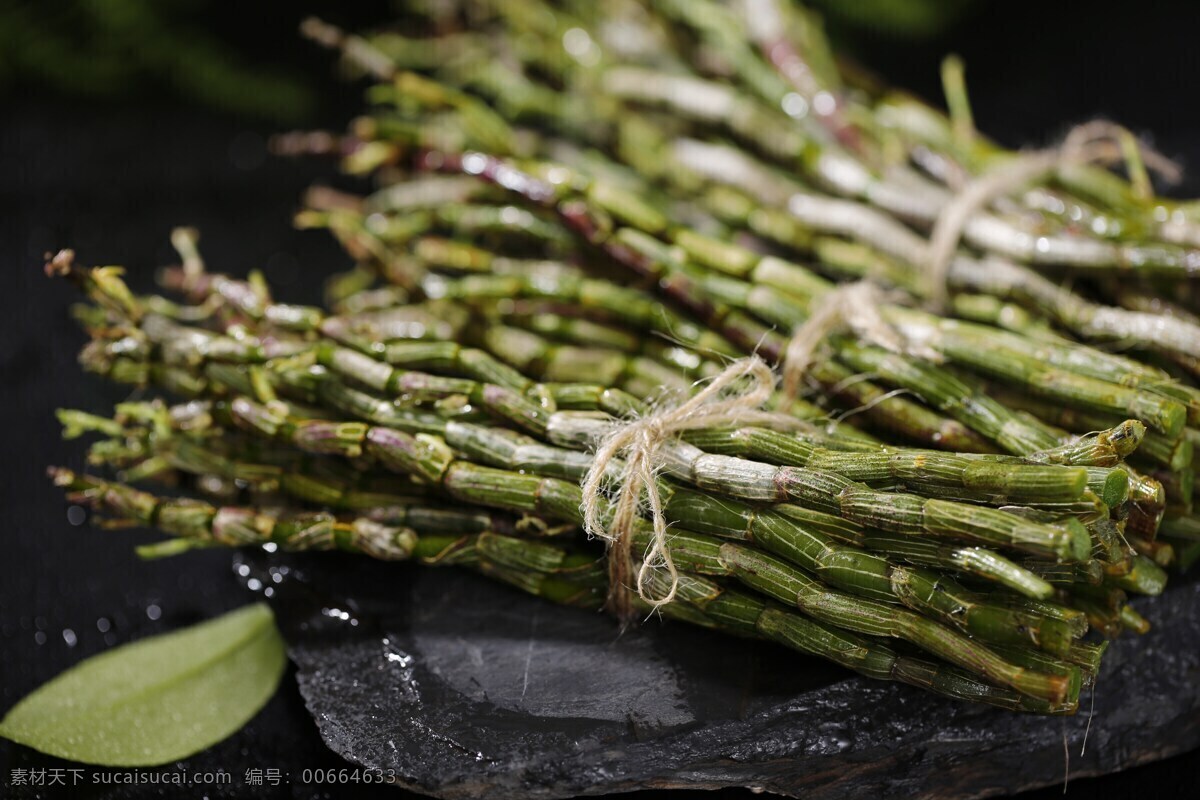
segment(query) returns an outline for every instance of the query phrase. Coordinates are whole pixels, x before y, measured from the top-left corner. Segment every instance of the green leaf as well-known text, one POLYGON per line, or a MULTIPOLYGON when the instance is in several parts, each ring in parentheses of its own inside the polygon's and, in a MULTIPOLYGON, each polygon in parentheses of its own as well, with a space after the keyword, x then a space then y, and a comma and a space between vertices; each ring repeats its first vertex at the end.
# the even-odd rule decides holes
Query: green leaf
POLYGON ((252 718, 274 693, 287 663, 284 645, 269 608, 260 602, 186 629, 138 641, 85 660, 42 686, 20 701, 0 723, 0 735, 45 753, 80 762, 110 766, 153 766, 184 758, 227 738, 252 718))

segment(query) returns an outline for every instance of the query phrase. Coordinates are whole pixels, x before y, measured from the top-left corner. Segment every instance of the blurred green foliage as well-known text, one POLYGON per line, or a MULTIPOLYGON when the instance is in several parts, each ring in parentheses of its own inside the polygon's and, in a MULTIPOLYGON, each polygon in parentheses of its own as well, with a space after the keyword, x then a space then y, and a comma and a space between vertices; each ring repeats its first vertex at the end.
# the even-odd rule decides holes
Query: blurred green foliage
MULTIPOLYGON (((968 11, 979 4, 978 0, 806 0, 809 4, 818 9, 835 27, 848 28, 863 28, 897 37, 917 39, 935 36, 952 26, 968 11)), ((852 36, 853 29, 846 32, 852 36)))
MULTIPOLYGON (((110 101, 181 99, 210 109, 280 124, 296 124, 309 118, 319 99, 301 70, 286 68, 297 61, 288 47, 304 47, 295 26, 304 10, 282 0, 254 0, 246 7, 213 0, 0 0, 0 94, 22 93, 110 101)), ((931 37, 945 31, 982 0, 805 0, 824 14, 834 37, 852 53, 860 33, 914 40, 931 37)), ((396 7, 422 0, 395 0, 396 7)), ((363 7, 357 14, 370 16, 372 9, 363 7)))
MULTIPOLYGON (((315 105, 312 90, 277 66, 259 66, 211 31, 204 14, 230 14, 236 20, 239 6, 199 0, 50 0, 28 2, 0 0, 0 92, 40 92, 105 100, 144 98, 167 93, 217 110, 284 123, 302 121, 315 105)), ((290 23, 280 19, 280 35, 298 36, 290 23)))

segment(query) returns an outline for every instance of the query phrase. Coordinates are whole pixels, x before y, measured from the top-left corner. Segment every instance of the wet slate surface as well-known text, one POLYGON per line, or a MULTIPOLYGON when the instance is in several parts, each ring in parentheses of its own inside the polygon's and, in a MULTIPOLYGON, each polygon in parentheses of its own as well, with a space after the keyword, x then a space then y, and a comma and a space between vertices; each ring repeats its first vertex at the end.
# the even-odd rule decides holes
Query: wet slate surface
POLYGON ((1110 648, 1092 707, 1069 719, 1032 717, 950 702, 904 686, 867 681, 768 644, 736 641, 683 625, 653 623, 618 637, 616 627, 602 615, 557 607, 458 570, 423 570, 404 565, 251 556, 238 564, 253 586, 270 586, 306 702, 330 748, 354 763, 393 772, 401 786, 442 797, 564 797, 641 789, 747 787, 806 798, 981 797, 1063 782, 1068 759, 1071 778, 1114 772, 1200 746, 1200 582, 1183 584, 1138 606, 1156 627, 1149 637, 1120 639, 1110 648))
MULTIPOLYGON (((216 552, 142 563, 131 554, 131 546, 158 538, 147 532, 100 532, 69 524, 61 498, 41 474, 47 462, 82 467, 80 447, 60 441, 51 409, 66 403, 98 411, 127 396, 123 390, 80 376, 73 356, 82 339, 66 312, 72 293, 40 277, 41 254, 47 249, 71 244, 88 263, 123 263, 140 289, 149 289, 154 268, 173 257, 166 236, 174 224, 198 225, 209 261, 237 274, 261 266, 288 301, 314 302, 324 275, 348 265, 334 242, 319 232, 295 232, 288 221, 306 184, 333 178, 331 164, 234 160, 235 144, 269 136, 276 126, 229 117, 184 102, 159 99, 152 105, 107 106, 33 91, 17 78, 5 84, 6 111, 0 123, 0 251, 4 252, 8 291, 0 292, 0 372, 5 379, 0 408, 9 424, 0 440, 4 480, 0 482, 0 504, 5 510, 5 557, 0 560, 0 711, 66 667, 115 645, 201 621, 249 601, 230 575, 228 554, 216 552)), ((1102 114, 1154 135, 1158 146, 1190 167, 1180 195, 1200 193, 1200 104, 1178 102, 1200 75, 1193 39, 1199 7, 1174 6, 1169 14, 1127 14, 1124 3, 1091 4, 1083 15, 1075 5, 1028 1, 979 4, 985 12, 947 39, 922 45, 887 38, 885 30, 858 54, 881 74, 930 98, 939 98, 938 62, 951 49, 964 56, 978 125, 1010 145, 1047 142, 1071 123, 1102 114), (1020 58, 1010 48, 1013 30, 1022 32, 1020 58)), ((78 767, 0 740, 0 797, 89 797, 113 800, 190 797, 325 800, 348 797, 404 797, 398 789, 298 784, 247 788, 241 777, 247 767, 335 769, 345 764, 324 747, 290 676, 279 693, 253 722, 226 742, 169 768, 232 771, 236 782, 187 792, 156 784, 16 790, 7 783, 12 768, 78 767)), ((258 4, 256 15, 272 20, 278 35, 266 36, 245 15, 218 16, 247 43, 240 51, 265 61, 293 64, 285 53, 303 53, 306 76, 332 104, 312 125, 338 127, 362 106, 358 90, 333 78, 326 55, 294 38, 295 23, 317 3, 258 4)), ((1187 755, 1091 781, 1075 779, 1096 770, 1093 752, 1106 770, 1135 761, 1123 744, 1101 741, 1094 727, 1086 759, 1078 756, 1080 728, 1073 719, 1070 798, 1186 797, 1194 788, 1196 762, 1187 755)), ((1004 786, 1028 785, 1011 760, 994 771, 1004 786)), ((305 691, 318 709, 311 669, 331 652, 306 654, 305 691)), ((1181 721, 1178 748, 1195 744, 1194 724, 1181 721)), ((346 753, 350 734, 335 737, 323 721, 324 735, 346 753)), ((731 658, 731 649, 718 641, 710 658, 731 658)), ((1180 716, 1195 709, 1164 702, 1168 715, 1180 716)), ((1061 797, 1059 785, 1035 793, 1042 800, 1061 797)), ((1195 646, 1194 630, 1180 634, 1180 646, 1195 646)), ((828 777, 848 768, 829 759, 828 777)), ((339 16, 350 11, 325 6, 318 13, 339 16)), ((525 601, 498 588, 504 603, 525 601)), ((1111 712, 1098 702, 1098 725, 1111 712)), ((1029 768, 1054 774, 1040 759, 1029 768)), ((325 708, 337 693, 326 691, 325 708)))

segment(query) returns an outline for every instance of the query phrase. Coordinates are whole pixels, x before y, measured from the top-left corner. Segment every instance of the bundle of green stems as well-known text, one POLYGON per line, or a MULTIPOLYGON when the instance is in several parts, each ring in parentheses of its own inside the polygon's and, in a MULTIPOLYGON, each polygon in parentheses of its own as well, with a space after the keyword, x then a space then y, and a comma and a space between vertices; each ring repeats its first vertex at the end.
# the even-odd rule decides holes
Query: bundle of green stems
MULTIPOLYGON (((779 0, 460 1, 407 7, 395 29, 352 36, 312 19, 303 29, 371 78, 370 111, 341 135, 302 132, 277 137, 278 152, 337 154, 348 172, 374 181, 367 196, 313 189, 297 223, 330 230, 357 265, 329 278, 325 308, 277 302, 260 274, 244 279, 207 270, 192 230, 172 235, 181 263, 161 271, 162 295, 136 296, 113 268, 78 267, 64 250, 46 268, 71 279, 89 299, 75 313, 90 336, 81 365, 114 381, 162 393, 100 414, 60 411, 66 436, 94 436, 87 457, 96 474, 53 468, 53 479, 110 525, 154 526, 172 538, 141 550, 147 557, 217 546, 349 551, 373 558, 466 567, 562 605, 611 609, 619 592, 635 609, 827 658, 862 674, 1013 710, 1071 714, 1096 676, 1107 637, 1150 629, 1128 597, 1162 593, 1168 570, 1200 558, 1193 452, 1200 440, 1200 212, 1194 204, 1155 197, 1147 172, 1173 166, 1111 123, 1082 125, 1059 150, 1011 153, 975 132, 958 62, 946 62, 947 114, 836 61, 812 12, 779 0), (613 521, 626 472, 595 454, 614 430, 678 405, 742 358, 761 359, 789 376, 752 415, 670 433, 652 452, 673 575, 647 556, 645 593, 612 584, 611 551, 585 533, 582 484, 595 466, 606 489, 599 517, 613 521), (797 367, 794 344, 857 283, 870 282, 871 333, 843 310, 797 367), (965 200, 1011 172, 1021 174, 971 206, 965 200)), ((653 513, 643 505, 627 536, 636 557, 656 545, 653 513)))

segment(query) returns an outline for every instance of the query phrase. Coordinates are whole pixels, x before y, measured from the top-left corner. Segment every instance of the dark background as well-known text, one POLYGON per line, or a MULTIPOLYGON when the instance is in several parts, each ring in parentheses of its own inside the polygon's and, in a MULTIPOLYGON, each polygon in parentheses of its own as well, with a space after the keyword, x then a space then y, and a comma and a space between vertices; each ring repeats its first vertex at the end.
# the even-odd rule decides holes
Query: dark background
MULTIPOLYGON (((352 28, 387 19, 388 3, 362 2, 345 9, 317 2, 258 2, 229 5, 182 2, 170 17, 96 22, 71 3, 20 4, 1 0, 0 8, 0 196, 0 399, 0 510, 0 714, 56 673, 115 644, 188 625, 250 601, 232 577, 228 553, 200 552, 175 560, 140 562, 131 547, 153 537, 135 532, 104 532, 70 524, 60 495, 42 476, 47 463, 82 467, 81 447, 60 441, 52 410, 60 404, 102 411, 125 394, 81 373, 73 361, 83 338, 66 315, 73 291, 41 276, 42 254, 57 247, 75 247, 83 264, 124 264, 136 289, 148 289, 154 267, 173 260, 168 231, 181 223, 202 229, 202 250, 212 270, 241 274, 261 267, 282 300, 318 300, 321 279, 349 262, 325 233, 295 231, 289 222, 303 188, 316 181, 337 182, 332 163, 278 161, 265 153, 268 135, 290 126, 340 128, 360 107, 361 87, 339 81, 332 57, 295 35, 299 19, 311 12, 352 28), (87 78, 111 74, 119 66, 116 86, 87 78), (140 30, 160 44, 151 48, 139 40, 140 30)), ((859 61, 929 99, 939 98, 938 64, 947 51, 962 54, 978 128, 1008 145, 1049 143, 1073 124, 1101 114, 1124 123, 1191 168, 1181 194, 1200 195, 1200 61, 1193 37, 1200 28, 1200 4, 993 2, 966 2, 957 22, 937 34, 901 38, 882 16, 864 26, 836 23, 859 61)), ((277 695, 245 730, 180 766, 191 771, 224 769, 234 775, 231 787, 192 788, 182 796, 241 797, 252 793, 242 784, 246 768, 344 767, 322 743, 289 675, 277 695)), ((1071 797, 1177 796, 1194 787, 1198 773, 1190 754, 1107 778, 1071 781, 1071 797)), ((73 766, 0 741, 0 795, 66 797, 68 790, 18 791, 7 786, 11 768, 73 766)), ((264 789, 257 796, 307 798, 346 796, 296 784, 264 789)), ((179 792, 145 787, 131 791, 91 791, 94 798, 176 797, 179 792)), ((1027 797, 1060 797, 1061 785, 1027 797)), ((370 796, 398 797, 395 790, 379 790, 370 796)))

